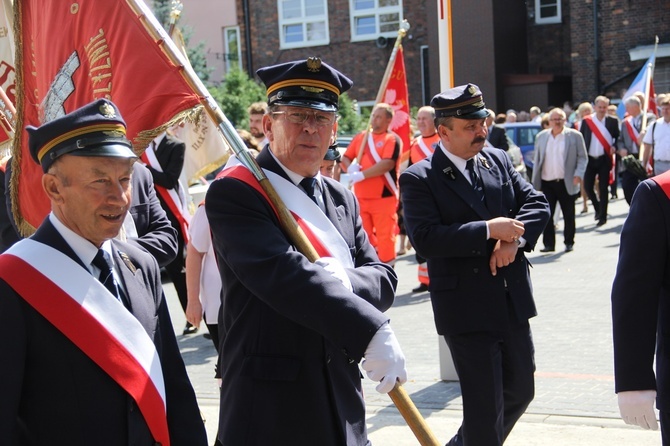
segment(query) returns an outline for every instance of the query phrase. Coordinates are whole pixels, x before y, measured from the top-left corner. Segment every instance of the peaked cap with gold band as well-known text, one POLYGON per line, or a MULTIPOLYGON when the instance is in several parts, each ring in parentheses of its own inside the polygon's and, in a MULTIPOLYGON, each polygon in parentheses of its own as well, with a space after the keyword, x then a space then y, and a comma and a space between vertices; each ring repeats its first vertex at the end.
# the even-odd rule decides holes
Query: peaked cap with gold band
POLYGON ((29 134, 29 147, 32 158, 41 165, 44 172, 60 157, 66 154, 81 156, 96 156, 130 158, 137 158, 132 149, 132 144, 126 137, 126 125, 118 109, 110 100, 100 99, 76 110, 37 127, 29 126, 25 127, 29 134))
POLYGON ((481 92, 478 86, 471 84, 467 84, 450 89, 438 94, 433 97, 430 104, 435 110, 436 118, 451 117, 462 119, 482 119, 488 117, 488 112, 485 106, 481 92))
POLYGON ((350 89, 353 83, 349 78, 316 57, 311 57, 306 60, 288 62, 259 69, 256 73, 267 87, 268 105, 285 105, 310 108, 325 111, 338 111, 339 96, 344 92, 350 89))

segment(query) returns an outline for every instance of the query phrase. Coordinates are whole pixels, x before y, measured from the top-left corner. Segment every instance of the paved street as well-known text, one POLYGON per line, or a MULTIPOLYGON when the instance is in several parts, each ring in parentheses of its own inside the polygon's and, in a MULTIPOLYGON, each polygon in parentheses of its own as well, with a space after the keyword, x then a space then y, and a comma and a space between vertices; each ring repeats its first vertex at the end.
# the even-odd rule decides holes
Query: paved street
MULTIPOLYGON (((660 445, 660 434, 626 426, 619 418, 613 379, 610 308, 609 295, 617 261, 619 234, 628 210, 626 202, 622 198, 610 203, 608 224, 600 228, 595 227, 592 208, 587 214, 577 216, 577 232, 574 251, 566 254, 562 249, 562 225, 557 234, 557 251, 549 254, 540 253, 541 243, 529 257, 539 315, 531 321, 536 349, 536 397, 505 444, 510 446, 557 445, 660 445)), ((412 294, 410 290, 417 285, 414 251, 409 251, 396 265, 400 280, 396 302, 388 312, 393 327, 406 355, 409 379, 404 387, 441 442, 446 442, 459 427, 462 406, 458 382, 444 382, 440 378, 438 343, 428 293, 412 294)), ((181 336, 184 320, 171 284, 165 285, 181 349, 206 419, 210 440, 215 434, 218 403, 213 372, 215 352, 211 342, 199 335, 181 336)), ((368 411, 368 427, 374 445, 417 445, 417 441, 387 396, 378 394, 367 379, 364 384, 368 411)), ((577 213, 582 208, 578 202, 577 213)))

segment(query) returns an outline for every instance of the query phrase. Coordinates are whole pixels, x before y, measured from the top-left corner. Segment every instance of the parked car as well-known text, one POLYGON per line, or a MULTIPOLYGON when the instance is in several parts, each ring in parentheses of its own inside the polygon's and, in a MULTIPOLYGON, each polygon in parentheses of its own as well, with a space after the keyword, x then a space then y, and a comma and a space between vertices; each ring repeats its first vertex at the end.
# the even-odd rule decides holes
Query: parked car
POLYGON ((543 129, 539 123, 531 122, 517 122, 515 123, 507 123, 503 125, 509 138, 521 149, 523 159, 528 171, 528 177, 532 177, 532 173, 534 152, 534 144, 536 135, 543 129))

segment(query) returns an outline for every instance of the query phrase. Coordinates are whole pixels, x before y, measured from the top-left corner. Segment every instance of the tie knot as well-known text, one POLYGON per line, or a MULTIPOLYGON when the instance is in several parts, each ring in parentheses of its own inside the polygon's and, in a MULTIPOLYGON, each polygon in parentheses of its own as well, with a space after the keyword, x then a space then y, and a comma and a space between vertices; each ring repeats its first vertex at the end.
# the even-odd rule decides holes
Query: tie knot
POLYGON ((307 177, 302 179, 300 183, 300 184, 303 189, 307 192, 309 196, 313 196, 316 184, 316 179, 312 177, 307 177))
POLYGON ((113 267, 112 261, 110 256, 105 250, 99 249, 97 253, 92 262, 92 264, 102 271, 107 272, 112 271, 113 267))
POLYGON ((469 158, 466 163, 466 167, 468 170, 472 170, 474 167, 474 158, 469 158))

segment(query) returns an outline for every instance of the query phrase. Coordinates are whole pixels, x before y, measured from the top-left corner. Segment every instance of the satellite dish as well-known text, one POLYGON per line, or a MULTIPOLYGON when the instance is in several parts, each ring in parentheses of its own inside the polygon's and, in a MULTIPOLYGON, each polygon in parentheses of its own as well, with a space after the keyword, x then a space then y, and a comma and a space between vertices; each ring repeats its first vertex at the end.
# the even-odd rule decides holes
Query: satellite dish
POLYGON ((381 36, 376 39, 376 46, 379 48, 384 48, 386 47, 388 43, 388 39, 385 37, 381 36))

